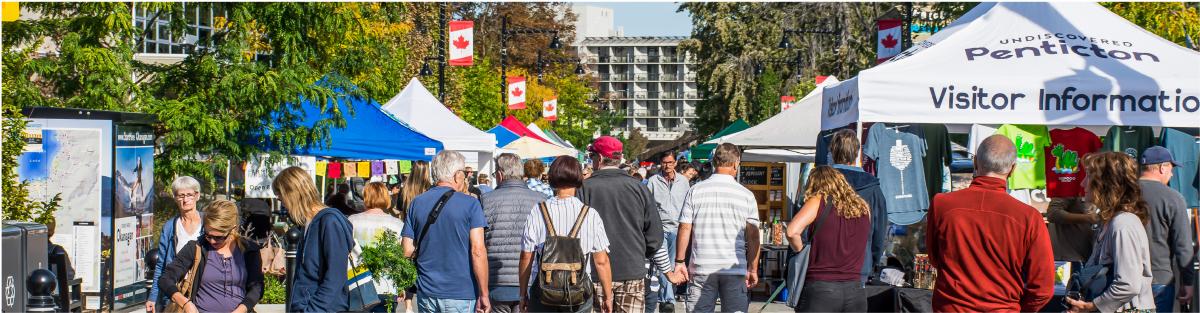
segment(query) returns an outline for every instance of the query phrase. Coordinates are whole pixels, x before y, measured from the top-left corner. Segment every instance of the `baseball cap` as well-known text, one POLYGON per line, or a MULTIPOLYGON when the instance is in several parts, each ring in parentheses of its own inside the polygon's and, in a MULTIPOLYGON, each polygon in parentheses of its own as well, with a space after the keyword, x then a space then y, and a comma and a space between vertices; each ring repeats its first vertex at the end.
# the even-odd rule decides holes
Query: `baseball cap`
POLYGON ((1179 163, 1174 160, 1170 151, 1162 146, 1153 146, 1146 149, 1142 154, 1140 160, 1140 165, 1146 165, 1164 163, 1169 162, 1173 165, 1179 167, 1179 163))
POLYGON ((619 153, 623 151, 623 145, 620 140, 610 136, 602 136, 595 139, 592 144, 588 147, 588 151, 596 153, 606 158, 613 158, 613 153, 619 153))

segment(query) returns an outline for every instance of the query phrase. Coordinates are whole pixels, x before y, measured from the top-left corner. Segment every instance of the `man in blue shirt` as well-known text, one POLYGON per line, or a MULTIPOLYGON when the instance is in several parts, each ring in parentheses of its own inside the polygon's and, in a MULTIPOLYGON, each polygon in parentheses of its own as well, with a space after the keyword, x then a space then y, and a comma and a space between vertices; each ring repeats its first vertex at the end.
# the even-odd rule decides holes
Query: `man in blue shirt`
POLYGON ((455 151, 441 151, 431 161, 431 170, 437 185, 413 199, 402 234, 406 255, 411 256, 415 253, 418 276, 416 301, 419 312, 472 312, 476 310, 489 311, 491 306, 489 301, 487 252, 484 241, 484 229, 488 226, 479 200, 462 192, 467 186, 464 157, 455 151), (431 214, 439 200, 447 194, 451 195, 431 224, 431 214), (422 228, 430 228, 423 235, 422 228))

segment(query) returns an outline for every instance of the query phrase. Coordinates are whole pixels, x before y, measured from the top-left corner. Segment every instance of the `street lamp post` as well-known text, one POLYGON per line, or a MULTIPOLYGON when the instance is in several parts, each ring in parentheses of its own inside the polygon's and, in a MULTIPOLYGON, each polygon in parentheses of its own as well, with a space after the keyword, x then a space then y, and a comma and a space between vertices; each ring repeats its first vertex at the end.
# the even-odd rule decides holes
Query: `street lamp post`
POLYGON ((552 39, 549 45, 549 49, 559 49, 563 46, 560 41, 558 30, 550 29, 540 29, 516 27, 510 27, 509 22, 507 17, 502 17, 501 22, 500 43, 501 41, 500 60, 502 69, 501 74, 501 87, 500 92, 502 95, 502 103, 504 106, 501 117, 502 120, 507 114, 507 64, 508 60, 507 43, 509 37, 521 34, 552 34, 552 39))
POLYGON ((447 46, 446 48, 447 27, 446 4, 443 2, 439 4, 439 24, 441 36, 439 43, 435 45, 438 51, 437 56, 429 56, 424 58, 422 66, 419 73, 420 76, 428 76, 433 74, 428 63, 430 61, 437 61, 438 67, 438 92, 440 101, 445 105, 445 81, 446 55, 447 46))

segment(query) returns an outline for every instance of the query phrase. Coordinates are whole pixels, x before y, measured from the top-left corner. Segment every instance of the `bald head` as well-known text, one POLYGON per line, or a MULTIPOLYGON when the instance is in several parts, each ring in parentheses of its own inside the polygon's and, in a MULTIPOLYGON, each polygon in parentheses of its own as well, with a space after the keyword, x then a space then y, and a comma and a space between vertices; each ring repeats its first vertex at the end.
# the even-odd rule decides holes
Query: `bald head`
POLYGON ((974 158, 974 170, 976 176, 991 176, 1005 178, 1009 175, 1012 170, 1016 160, 1016 154, 1015 147, 1011 140, 1001 135, 992 135, 985 139, 977 149, 974 158))

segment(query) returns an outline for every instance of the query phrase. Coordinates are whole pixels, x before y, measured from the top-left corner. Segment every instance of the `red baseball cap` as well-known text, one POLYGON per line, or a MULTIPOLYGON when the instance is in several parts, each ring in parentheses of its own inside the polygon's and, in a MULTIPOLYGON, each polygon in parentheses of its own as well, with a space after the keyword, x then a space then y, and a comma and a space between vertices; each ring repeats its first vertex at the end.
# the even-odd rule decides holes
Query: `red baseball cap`
POLYGON ((596 153, 606 158, 613 158, 613 153, 621 153, 623 150, 623 144, 616 138, 609 136, 602 136, 595 139, 588 149, 588 151, 596 153))

